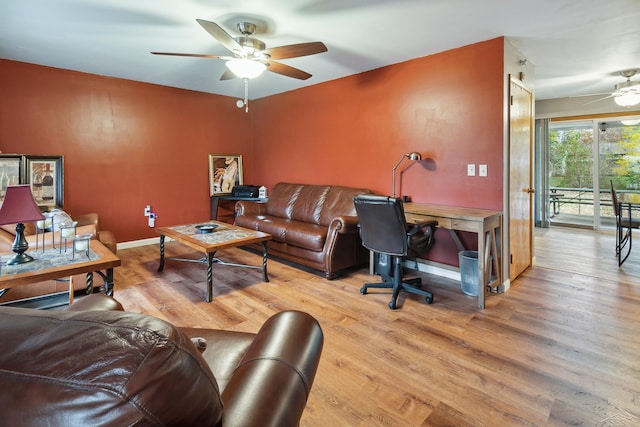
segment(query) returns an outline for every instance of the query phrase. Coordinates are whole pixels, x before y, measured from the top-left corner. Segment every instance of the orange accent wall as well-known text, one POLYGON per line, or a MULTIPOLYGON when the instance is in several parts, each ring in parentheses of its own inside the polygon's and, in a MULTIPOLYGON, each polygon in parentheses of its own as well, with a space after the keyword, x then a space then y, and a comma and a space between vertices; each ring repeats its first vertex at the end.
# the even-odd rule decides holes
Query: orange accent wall
MULTIPOLYGON (((504 39, 498 38, 337 80, 258 100, 253 103, 254 171, 257 183, 271 187, 279 181, 338 184, 369 188, 381 194, 392 194, 392 168, 404 153, 415 151, 422 153, 423 161, 413 162, 406 159, 398 166, 396 179, 397 195, 409 195, 412 201, 439 204, 503 210, 504 39), (488 177, 467 177, 466 163, 488 164, 488 177)), ((438 243, 429 253, 429 259, 457 265, 457 248, 447 232, 439 229, 438 243)), ((469 248, 477 247, 476 235, 462 235, 462 239, 469 248)))
POLYGON ((202 93, 3 60, 0 64, 0 149, 4 153, 22 153, 46 155, 64 155, 64 209, 73 214, 96 212, 100 213, 102 229, 113 230, 119 242, 158 236, 143 215, 145 206, 149 203, 158 215, 157 226, 209 219, 208 153, 244 154, 251 151, 249 116, 235 108, 235 99, 202 93))
MULTIPOLYGON (((404 161, 397 170, 397 194, 410 195, 413 201, 495 209, 502 209, 504 78, 504 39, 499 38, 254 101, 248 114, 236 108, 232 98, 4 60, 0 60, 0 149, 5 153, 64 155, 65 209, 71 213, 100 212, 103 228, 113 230, 120 242, 156 236, 154 230, 148 228, 142 209, 149 203, 158 215, 157 226, 203 220, 209 216, 208 153, 243 154, 245 183, 271 187, 279 181, 331 184, 366 187, 383 194, 391 194, 392 168, 404 152, 419 151, 425 160, 418 162, 404 161), (466 163, 488 164, 488 178, 466 176, 466 163)), ((432 259, 457 265, 457 252, 450 238, 441 231, 432 259)), ((462 236, 473 248, 476 236, 462 236)))

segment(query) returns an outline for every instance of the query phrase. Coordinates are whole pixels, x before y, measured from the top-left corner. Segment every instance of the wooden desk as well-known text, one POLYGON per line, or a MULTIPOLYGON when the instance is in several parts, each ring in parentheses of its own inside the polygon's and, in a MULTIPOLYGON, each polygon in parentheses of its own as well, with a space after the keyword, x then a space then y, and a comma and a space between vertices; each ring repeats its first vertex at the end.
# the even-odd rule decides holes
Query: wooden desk
POLYGON ((430 220, 437 220, 439 228, 448 229, 459 251, 466 250, 455 231, 464 231, 476 233, 478 237, 478 277, 482 278, 482 285, 478 290, 478 309, 484 309, 485 301, 485 294, 489 288, 493 288, 502 284, 501 256, 498 250, 497 239, 501 237, 503 213, 500 211, 416 203, 405 203, 404 207, 407 223, 420 223, 430 220), (491 281, 489 263, 491 259, 496 280, 491 281))
POLYGON ((8 289, 24 285, 55 279, 65 278, 80 274, 87 273, 87 292, 92 292, 93 282, 92 274, 96 272, 104 278, 105 293, 112 297, 114 284, 113 273, 113 268, 121 265, 120 259, 97 240, 90 240, 91 258, 87 258, 84 253, 76 253, 73 260, 71 251, 59 253, 59 249, 52 249, 49 245, 43 255, 42 250, 36 251, 31 249, 36 247, 31 242, 30 249, 27 253, 36 259, 28 263, 7 267, 6 262, 13 254, 3 254, 0 258, 0 297, 8 289), (102 273, 103 269, 107 273, 102 273))

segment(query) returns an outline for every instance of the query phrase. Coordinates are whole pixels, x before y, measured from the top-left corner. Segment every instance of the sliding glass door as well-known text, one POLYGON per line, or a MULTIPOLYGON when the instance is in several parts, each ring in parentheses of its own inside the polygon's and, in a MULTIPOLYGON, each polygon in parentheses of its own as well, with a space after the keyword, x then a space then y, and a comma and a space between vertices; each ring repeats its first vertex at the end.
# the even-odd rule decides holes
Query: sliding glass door
POLYGON ((615 227, 615 220, 611 198, 611 184, 616 189, 618 194, 626 192, 640 192, 640 119, 638 120, 613 120, 599 123, 599 160, 600 206, 600 225, 615 227))
POLYGON ((594 201, 593 194, 594 182, 593 178, 594 164, 594 127, 592 121, 556 122, 550 124, 548 145, 549 149, 549 216, 551 224, 561 224, 591 227, 594 222, 594 201))
POLYGON ((591 120, 569 121, 557 121, 549 123, 548 142, 548 160, 547 165, 548 187, 545 191, 549 222, 553 225, 562 225, 591 228, 608 227, 616 226, 613 214, 610 188, 611 182, 619 192, 640 192, 640 122, 617 118, 597 119, 591 120))

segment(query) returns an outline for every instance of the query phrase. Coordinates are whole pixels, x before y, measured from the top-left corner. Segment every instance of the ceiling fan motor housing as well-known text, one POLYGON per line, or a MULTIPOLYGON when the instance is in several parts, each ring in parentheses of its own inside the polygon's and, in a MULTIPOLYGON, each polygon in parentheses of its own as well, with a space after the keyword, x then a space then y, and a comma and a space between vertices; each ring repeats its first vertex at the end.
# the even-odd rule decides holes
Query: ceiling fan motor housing
POLYGON ((244 36, 246 37, 238 37, 234 38, 242 48, 242 52, 239 53, 242 55, 252 55, 260 51, 265 49, 266 47, 265 43, 255 38, 244 36))

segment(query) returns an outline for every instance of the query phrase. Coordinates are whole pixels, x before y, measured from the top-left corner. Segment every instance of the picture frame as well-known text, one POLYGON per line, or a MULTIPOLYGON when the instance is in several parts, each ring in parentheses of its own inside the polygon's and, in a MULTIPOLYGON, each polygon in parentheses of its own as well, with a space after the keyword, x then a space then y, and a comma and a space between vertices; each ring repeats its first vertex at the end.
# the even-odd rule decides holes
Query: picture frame
POLYGON ((22 155, 12 154, 4 155, 6 154, 0 154, 0 203, 4 200, 7 185, 19 185, 24 183, 24 158, 22 155))
POLYGON ((243 185, 242 155, 232 154, 209 154, 209 174, 210 196, 219 196, 231 194, 234 186, 239 185, 243 185))
POLYGON ((25 157, 25 183, 30 184, 35 201, 42 208, 56 207, 63 208, 64 199, 63 194, 63 156, 41 156, 29 155, 25 157))

